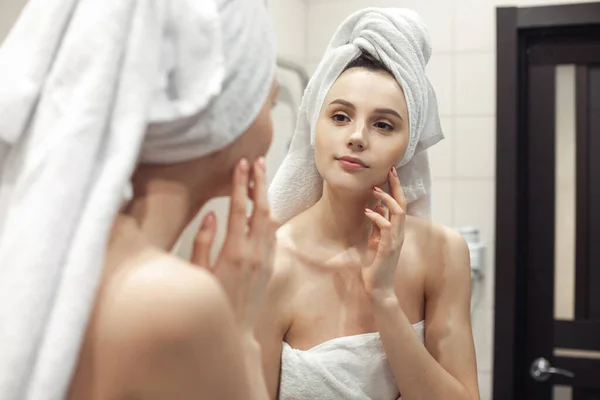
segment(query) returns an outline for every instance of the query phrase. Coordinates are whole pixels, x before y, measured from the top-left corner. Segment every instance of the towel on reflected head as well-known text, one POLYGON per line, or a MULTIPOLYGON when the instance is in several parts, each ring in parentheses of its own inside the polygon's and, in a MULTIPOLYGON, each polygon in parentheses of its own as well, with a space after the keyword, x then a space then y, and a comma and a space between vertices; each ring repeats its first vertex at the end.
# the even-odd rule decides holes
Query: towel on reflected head
POLYGON ((403 158, 397 167, 406 198, 409 204, 407 213, 428 218, 430 214, 431 190, 431 176, 427 149, 443 139, 435 92, 424 71, 432 51, 426 27, 420 16, 411 10, 395 8, 368 8, 356 12, 345 20, 335 33, 303 96, 296 127, 289 150, 269 189, 269 195, 275 217, 280 223, 284 223, 316 203, 322 194, 322 180, 316 168, 314 158, 314 144, 316 123, 325 98, 330 88, 349 63, 364 53, 382 62, 392 73, 403 89, 408 107, 410 136, 408 146, 403 158))
POLYGON ((69 386, 103 266, 107 238, 137 162, 172 163, 200 157, 225 147, 242 134, 257 116, 273 84, 276 53, 269 19, 262 0, 30 0, 0 50, 0 263, 0 400, 56 400, 64 398, 69 386))

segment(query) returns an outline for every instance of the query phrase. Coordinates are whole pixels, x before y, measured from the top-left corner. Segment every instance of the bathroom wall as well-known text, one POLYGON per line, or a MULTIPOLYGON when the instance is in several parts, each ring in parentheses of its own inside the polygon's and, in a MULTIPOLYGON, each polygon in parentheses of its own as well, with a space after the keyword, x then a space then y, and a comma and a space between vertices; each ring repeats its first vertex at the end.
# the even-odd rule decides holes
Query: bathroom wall
POLYGON ((477 355, 482 400, 491 399, 491 393, 494 302, 495 164, 495 89, 496 85, 495 64, 496 39, 495 6, 527 6, 587 2, 563 0, 518 0, 514 1, 490 0, 308 0, 308 69, 313 71, 337 25, 353 11, 369 6, 410 8, 420 13, 429 27, 433 48, 433 55, 427 68, 429 76, 437 91, 443 126, 447 139, 433 148, 430 153, 434 178, 434 194, 433 217, 436 221, 452 226, 473 226, 480 228, 483 242, 487 245, 485 260, 485 279, 483 284, 475 286, 473 294, 473 326, 477 355))
POLYGON ((0 43, 3 41, 8 32, 11 28, 18 15, 23 7, 26 3, 26 0, 3 0, 0 4, 0 43))

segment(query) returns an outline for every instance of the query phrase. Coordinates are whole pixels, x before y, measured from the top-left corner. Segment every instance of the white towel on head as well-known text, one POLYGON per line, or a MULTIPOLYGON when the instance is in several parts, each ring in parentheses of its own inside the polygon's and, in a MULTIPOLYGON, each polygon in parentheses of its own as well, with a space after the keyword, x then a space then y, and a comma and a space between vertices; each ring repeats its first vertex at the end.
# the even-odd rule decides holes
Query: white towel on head
POLYGON ((235 140, 251 124, 264 104, 274 77, 276 55, 269 19, 262 0, 30 0, 0 50, 0 261, 0 400, 63 399, 71 378, 100 277, 108 235, 137 161, 166 163, 190 160, 218 150, 235 140))
POLYGON ((425 73, 425 67, 431 55, 431 48, 426 27, 420 16, 411 10, 394 8, 368 8, 356 12, 344 21, 334 35, 304 94, 295 131, 290 148, 269 189, 269 194, 275 218, 283 223, 315 204, 322 194, 322 180, 314 163, 314 150, 315 126, 325 98, 331 86, 350 62, 365 53, 382 62, 392 73, 403 89, 408 107, 410 131, 409 143, 403 159, 397 167, 402 185, 409 205, 408 213, 429 218, 430 211, 431 177, 428 157, 426 149, 443 139, 435 92, 425 73))

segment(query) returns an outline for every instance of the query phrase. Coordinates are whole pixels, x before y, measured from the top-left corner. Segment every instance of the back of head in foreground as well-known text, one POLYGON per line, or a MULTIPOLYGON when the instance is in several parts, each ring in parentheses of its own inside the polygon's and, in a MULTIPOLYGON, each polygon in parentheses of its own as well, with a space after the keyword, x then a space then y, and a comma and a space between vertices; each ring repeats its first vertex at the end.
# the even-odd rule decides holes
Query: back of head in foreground
POLYGON ((338 184, 342 184, 344 190, 369 192, 373 186, 385 184, 387 173, 392 166, 396 166, 408 205, 407 214, 430 218, 431 178, 427 149, 443 139, 434 89, 425 74, 425 67, 431 55, 431 48, 427 31, 422 19, 415 13, 409 10, 393 8, 368 8, 357 12, 344 21, 334 35, 305 92, 291 146, 269 189, 274 216, 280 223, 284 223, 315 204, 323 194, 323 179, 329 184, 330 171, 334 171, 333 163, 340 157, 347 156, 363 158, 372 164, 360 171, 346 174, 338 184), (359 110, 362 115, 375 114, 375 108, 381 108, 399 113, 400 118, 389 113, 379 113, 384 119, 365 123, 348 118, 349 109, 359 110), (345 143, 332 144, 326 140, 337 140, 331 132, 353 128, 367 126, 364 131, 346 132, 345 143), (355 104, 348 105, 335 102, 341 96, 353 96, 355 104), (387 92, 384 97, 375 95, 374 89, 387 92))
POLYGON ((1 157, 0 200, 0 318, 7 329, 0 329, 0 399, 63 399, 69 384, 102 271, 107 241, 114 218, 127 196, 130 179, 138 163, 169 165, 206 157, 227 147, 230 170, 239 157, 255 158, 265 153, 270 140, 270 120, 263 106, 273 82, 275 51, 267 14, 261 1, 202 0, 152 1, 30 0, 0 50, 0 108, 12 117, 0 120, 1 157), (260 114, 258 126, 266 128, 267 135, 254 138, 258 144, 248 150, 234 144, 260 114))

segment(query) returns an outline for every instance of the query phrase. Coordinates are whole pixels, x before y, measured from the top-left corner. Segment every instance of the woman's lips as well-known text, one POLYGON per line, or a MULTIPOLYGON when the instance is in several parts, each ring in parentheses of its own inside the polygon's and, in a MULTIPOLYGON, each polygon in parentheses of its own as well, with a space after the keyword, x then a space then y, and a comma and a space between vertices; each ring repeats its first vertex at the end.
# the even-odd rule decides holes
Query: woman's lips
POLYGON ((343 168, 347 170, 356 170, 366 168, 366 167, 358 163, 345 160, 341 159, 336 160, 339 162, 342 167, 343 168))

